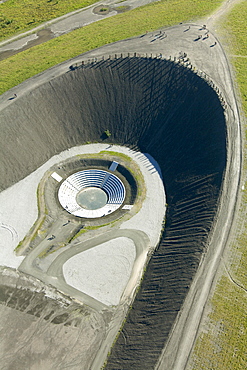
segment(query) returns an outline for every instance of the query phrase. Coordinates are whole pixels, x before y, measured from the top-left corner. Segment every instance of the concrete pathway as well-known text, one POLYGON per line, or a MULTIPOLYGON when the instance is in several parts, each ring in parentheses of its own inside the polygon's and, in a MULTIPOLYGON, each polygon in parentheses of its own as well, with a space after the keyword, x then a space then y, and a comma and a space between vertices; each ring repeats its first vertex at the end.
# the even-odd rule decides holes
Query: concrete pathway
POLYGON ((76 29, 81 28, 89 24, 115 15, 122 11, 122 7, 126 7, 127 11, 159 0, 127 0, 118 4, 120 0, 106 0, 103 2, 98 2, 88 7, 69 13, 65 15, 42 24, 35 28, 22 34, 13 37, 7 40, 0 42, 0 60, 7 58, 20 52, 59 36, 66 34, 76 29), (103 8, 104 7, 109 10, 101 13, 99 8, 103 8), (117 8, 121 6, 121 10, 117 8))
MULTIPOLYGON (((91 239, 85 242, 80 242, 72 248, 67 249, 58 256, 51 264, 46 273, 44 272, 36 265, 36 260, 40 253, 48 246, 47 238, 27 256, 19 267, 18 269, 39 279, 47 284, 51 284, 64 293, 83 303, 88 305, 94 309, 100 311, 105 308, 105 304, 93 298, 90 294, 88 295, 66 283, 64 276, 63 267, 64 263, 70 258, 82 252, 95 247, 118 237, 124 237, 133 240, 136 247, 136 256, 134 265, 131 274, 134 278, 134 282, 130 276, 131 286, 129 288, 129 282, 126 288, 133 294, 133 290, 137 285, 141 276, 140 271, 141 273, 149 248, 149 240, 145 233, 137 230, 114 230, 91 239), (139 262, 141 258, 142 263, 139 262)), ((61 220, 58 220, 54 225, 52 231, 56 234, 61 231, 61 220)), ((129 296, 125 295, 125 299, 129 300, 129 296)), ((103 268, 98 264, 97 269, 103 268)), ((100 273, 104 274, 104 270, 100 273)), ((109 291, 111 288, 109 285, 109 291)))

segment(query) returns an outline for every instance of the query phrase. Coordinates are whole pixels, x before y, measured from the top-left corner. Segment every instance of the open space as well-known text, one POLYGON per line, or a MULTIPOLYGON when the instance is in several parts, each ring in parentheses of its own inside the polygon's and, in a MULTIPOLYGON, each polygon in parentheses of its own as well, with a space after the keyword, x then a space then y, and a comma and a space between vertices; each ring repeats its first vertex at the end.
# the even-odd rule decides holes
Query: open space
MULTIPOLYGON (((126 368, 143 369, 143 355, 147 369, 202 369, 232 366, 237 369, 245 368, 243 346, 246 330, 243 320, 245 308, 244 252, 245 226, 242 221, 245 216, 245 163, 242 168, 240 116, 231 77, 231 68, 214 30, 213 16, 206 23, 212 26, 209 37, 205 28, 195 23, 182 24, 153 32, 144 32, 134 38, 107 45, 78 56, 32 78, 1 96, 2 136, 1 148, 4 161, 1 165, 1 197, 3 204, 9 204, 1 213, 1 231, 6 241, 2 264, 29 274, 65 293, 68 300, 73 297, 91 307, 95 313, 99 324, 95 352, 85 351, 85 357, 75 364, 68 362, 74 368, 100 369, 113 342, 112 352, 105 365, 107 369, 126 368), (104 151, 122 151, 118 148, 127 147, 125 154, 132 155, 144 175, 146 196, 145 200, 137 197, 136 204, 115 221, 112 217, 104 224, 87 224, 79 231, 79 221, 60 209, 52 189, 66 174, 63 160, 79 153, 92 142, 102 143, 104 151), (14 256, 13 249, 26 235, 42 208, 45 216, 43 225, 36 223, 35 240, 23 255, 14 256), (37 186, 45 174, 44 169, 57 174, 44 189, 50 202, 48 209, 41 204, 35 205, 37 186), (16 192, 12 189, 23 186, 23 199, 17 209, 14 199, 16 192), (131 308, 118 338, 114 340, 131 304, 131 308), (230 297, 236 304, 229 306, 222 302, 230 297), (199 337, 194 354, 190 357, 199 329, 199 337), (106 264, 100 263, 100 249, 106 258, 106 264), (30 196, 33 202, 26 206, 24 199, 30 196), (238 355, 229 360, 229 349, 238 355), (217 292, 206 306, 214 287, 217 292), (207 349, 202 362, 200 348, 207 349), (90 270, 95 270, 95 280, 89 277, 90 270), (236 340, 234 327, 241 328, 236 340), (116 291, 109 288, 113 283, 115 275, 116 291), (110 274, 101 279, 108 266, 110 274), (25 187, 32 175, 31 188, 25 187), (164 228, 165 203, 168 203, 164 228), (161 191, 164 183, 167 199, 161 191), (155 200, 161 207, 156 213, 155 200), (238 314, 234 313, 234 307, 239 307, 238 314), (239 209, 239 220, 234 216, 239 209), (152 191, 155 182, 158 191, 152 191), (79 266, 85 266, 80 273, 79 266), (99 289, 99 281, 104 285, 99 289), (137 289, 142 278, 141 288, 137 289)), ((245 49, 237 46, 232 50, 233 37, 229 41, 242 95, 244 100, 246 87, 242 73, 245 69, 245 49)), ((37 51, 48 50, 50 42, 21 53, 2 62, 4 75, 8 78, 7 66, 27 55, 27 66, 21 68, 20 77, 24 80, 29 57, 37 51)), ((242 42, 241 23, 235 22, 234 17, 247 9, 241 2, 226 24, 234 36, 242 42)), ((114 17, 90 26, 97 31, 101 24, 112 24, 114 17)), ((81 30, 77 30, 63 37, 68 42, 70 35, 78 40, 81 30)), ((30 365, 28 351, 23 358, 23 369, 30 365)), ((14 73, 9 84, 13 87, 19 77, 14 73)), ((157 3, 142 9, 153 9, 162 5, 157 3)), ((139 197, 142 188, 136 178, 139 197)), ((12 365, 17 353, 10 353, 12 365)), ((72 46, 70 56, 78 54, 72 46)), ((54 63, 49 57, 44 63, 54 63)), ((103 150, 95 147, 91 153, 103 150)), ((30 77, 34 73, 34 69, 28 71, 30 77)), ((39 195, 43 191, 39 184, 39 195)))

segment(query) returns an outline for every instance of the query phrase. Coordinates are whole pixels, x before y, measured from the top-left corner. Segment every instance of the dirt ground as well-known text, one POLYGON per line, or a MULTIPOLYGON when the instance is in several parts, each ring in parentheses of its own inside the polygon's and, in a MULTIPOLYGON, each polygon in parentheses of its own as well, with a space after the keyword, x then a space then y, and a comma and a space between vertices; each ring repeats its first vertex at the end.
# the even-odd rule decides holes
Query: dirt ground
POLYGON ((102 327, 104 326, 101 316, 89 308, 81 305, 64 296, 53 288, 49 288, 37 280, 7 268, 1 268, 0 281, 0 332, 1 340, 0 344, 1 370, 34 369, 80 369, 89 368, 95 351, 100 345, 103 335, 102 327))
MULTIPOLYGON (((241 145, 240 141, 238 109, 236 103, 229 65, 224 53, 216 36, 211 34, 209 40, 197 40, 198 33, 203 32, 200 26, 193 24, 187 32, 188 25, 181 25, 165 30, 168 38, 162 39, 157 37, 158 33, 145 35, 145 37, 121 42, 98 49, 77 58, 50 70, 34 79, 36 86, 52 79, 57 75, 61 75, 68 71, 71 64, 90 58, 99 58, 103 55, 107 57, 116 53, 153 53, 159 54, 168 59, 172 57, 179 58, 181 52, 187 53, 193 68, 201 75, 207 76, 219 87, 228 107, 226 112, 228 136, 228 158, 222 191, 222 195, 214 225, 213 233, 210 233, 206 256, 202 259, 186 299, 176 320, 169 339, 157 364, 157 368, 176 370, 184 369, 194 341, 203 311, 202 309, 206 303, 211 286, 214 277, 231 228, 235 203, 239 184, 240 158, 241 145)), ((25 96, 26 92, 31 92, 28 97, 32 96, 34 78, 27 83, 24 83, 15 90, 21 96, 25 96)), ((106 352, 102 346, 99 352, 101 356, 93 365, 92 369, 99 369, 106 352)), ((8 100, 9 92, 1 97, 2 107, 8 107, 13 103, 8 100)), ((128 337, 124 328, 122 340, 128 346, 132 339, 128 337)), ((132 356, 123 357, 110 364, 115 370, 117 361, 127 361, 132 356)), ((138 349, 143 348, 143 339, 137 338, 138 349)), ((145 330, 151 326, 149 321, 142 320, 146 325, 145 330)), ((222 6, 227 9, 226 4, 234 2, 227 2, 222 6)), ((8 318, 9 311, 3 314, 8 318)), ((169 243, 173 243, 172 234, 169 243)), ((156 359, 161 353, 155 353, 156 359)), ((175 255, 171 253, 171 260, 175 255)), ((38 96, 41 100, 42 93, 38 96)), ((182 283, 184 278, 180 276, 182 283)), ((131 311, 135 315, 137 311, 131 311)), ((7 337, 6 342, 10 343, 7 337)), ((18 107, 18 98, 16 102, 18 107)), ((122 349, 120 352, 123 356, 122 349)), ((205 24, 209 23, 205 20, 205 24)))

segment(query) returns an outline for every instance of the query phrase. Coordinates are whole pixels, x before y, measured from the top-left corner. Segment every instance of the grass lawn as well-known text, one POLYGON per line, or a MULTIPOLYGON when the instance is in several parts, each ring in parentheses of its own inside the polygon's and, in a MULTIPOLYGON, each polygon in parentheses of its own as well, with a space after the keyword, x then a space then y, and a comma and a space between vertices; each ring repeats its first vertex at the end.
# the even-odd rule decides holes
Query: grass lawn
POLYGON ((14 35, 29 30, 42 23, 58 17, 78 9, 91 5, 98 0, 8 0, 0 5, 0 41, 1 41, 14 35))
POLYGON ((222 277, 214 294, 212 301, 212 311, 207 320, 207 324, 208 330, 202 333, 196 347, 193 357, 193 364, 192 369, 195 370, 242 370, 246 369, 247 360, 246 355, 246 303, 246 292, 236 285, 232 283, 227 275, 222 277))
MULTIPOLYGON (((225 262, 225 266, 223 275, 218 282, 214 293, 210 303, 210 313, 205 320, 203 327, 203 331, 197 341, 193 355, 190 369, 197 370, 243 370, 247 368, 247 353, 246 349, 247 337, 247 249, 247 221, 246 217, 247 199, 247 181, 245 184, 245 190, 242 190, 241 199, 237 223, 237 233, 236 238, 230 252, 231 258, 225 262)), ((247 37, 246 30, 247 8, 247 2, 245 1, 236 6, 224 21, 221 26, 223 32, 229 39, 231 58, 235 71, 244 111, 247 117, 247 37)), ((247 167, 246 152, 247 148, 246 139, 246 125, 243 129, 243 136, 245 136, 245 142, 243 145, 244 154, 243 173, 246 179, 247 167)))
POLYGON ((0 62, 1 75, 0 86, 0 94, 15 86, 30 77, 48 68, 68 59, 90 50, 109 43, 144 33, 147 30, 151 31, 162 27, 171 25, 188 20, 200 18, 211 12, 221 4, 222 0, 162 0, 162 1, 141 7, 92 24, 27 50, 0 62))

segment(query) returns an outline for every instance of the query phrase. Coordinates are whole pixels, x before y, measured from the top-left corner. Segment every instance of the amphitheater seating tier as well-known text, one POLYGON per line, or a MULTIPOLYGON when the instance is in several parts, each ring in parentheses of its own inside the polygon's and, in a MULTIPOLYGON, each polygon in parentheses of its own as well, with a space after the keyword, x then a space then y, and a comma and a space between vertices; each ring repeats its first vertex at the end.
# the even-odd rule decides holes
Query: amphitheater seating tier
POLYGON ((61 205, 70 213, 78 217, 91 218, 95 218, 102 217, 113 212, 121 206, 125 198, 125 188, 121 180, 116 176, 106 171, 95 169, 80 171, 69 176, 61 185, 58 192, 58 198, 61 205), (79 206, 76 200, 77 193, 88 187, 97 187, 103 189, 106 193, 108 197, 107 204, 101 208, 93 210, 85 209, 79 206))

